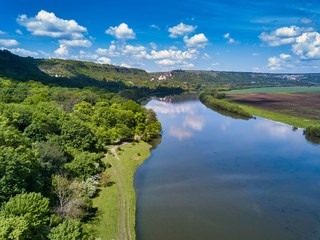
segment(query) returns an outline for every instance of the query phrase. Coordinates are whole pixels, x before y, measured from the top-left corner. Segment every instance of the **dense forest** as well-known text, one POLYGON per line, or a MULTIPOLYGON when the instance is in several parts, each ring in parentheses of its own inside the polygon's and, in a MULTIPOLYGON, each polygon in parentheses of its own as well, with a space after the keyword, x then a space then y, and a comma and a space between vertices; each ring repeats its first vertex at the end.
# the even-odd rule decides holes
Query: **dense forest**
POLYGON ((48 86, 36 81, 21 82, 0 78, 0 235, 0 239, 93 239, 83 226, 83 222, 88 221, 94 214, 96 210, 91 207, 91 198, 95 196, 98 184, 108 184, 108 176, 103 174, 103 170, 110 167, 101 160, 111 144, 118 144, 124 141, 136 141, 140 140, 148 141, 160 135, 161 126, 152 110, 142 107, 134 101, 125 99, 118 94, 108 92, 103 89, 95 87, 88 87, 83 89, 48 86))

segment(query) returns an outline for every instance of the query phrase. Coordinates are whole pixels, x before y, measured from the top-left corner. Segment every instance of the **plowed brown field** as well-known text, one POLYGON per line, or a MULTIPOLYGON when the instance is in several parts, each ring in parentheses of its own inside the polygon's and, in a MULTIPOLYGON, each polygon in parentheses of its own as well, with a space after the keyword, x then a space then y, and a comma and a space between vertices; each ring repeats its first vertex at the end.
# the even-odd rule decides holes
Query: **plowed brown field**
POLYGON ((320 120, 320 92, 296 92, 294 93, 254 93, 232 94, 228 94, 226 99, 233 102, 250 106, 270 111, 309 119, 320 120))

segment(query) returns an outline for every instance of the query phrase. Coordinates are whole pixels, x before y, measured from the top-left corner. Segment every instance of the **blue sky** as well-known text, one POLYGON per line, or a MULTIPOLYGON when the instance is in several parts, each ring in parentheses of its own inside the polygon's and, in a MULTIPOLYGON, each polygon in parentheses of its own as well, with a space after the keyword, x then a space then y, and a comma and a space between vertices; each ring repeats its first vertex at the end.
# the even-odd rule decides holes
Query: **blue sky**
POLYGON ((175 69, 185 69, 260 72, 320 72, 320 1, 300 1, 294 0, 273 1, 199 0, 169 1, 106 1, 100 0, 78 1, 38 1, 34 0, 22 1, 13 0, 4 2, 0 10, 0 48, 6 48, 19 55, 41 58, 52 58, 75 59, 140 68, 150 71, 165 71, 175 69))

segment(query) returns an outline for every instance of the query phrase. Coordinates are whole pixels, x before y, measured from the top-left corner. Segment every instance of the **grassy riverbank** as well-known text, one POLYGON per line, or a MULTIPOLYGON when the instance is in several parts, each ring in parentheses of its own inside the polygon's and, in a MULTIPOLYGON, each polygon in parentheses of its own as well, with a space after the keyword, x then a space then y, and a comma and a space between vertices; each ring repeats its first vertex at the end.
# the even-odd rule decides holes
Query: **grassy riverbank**
POLYGON ((243 108, 238 106, 238 104, 234 104, 228 101, 227 101, 220 99, 215 98, 212 94, 205 92, 201 92, 199 96, 201 102, 206 106, 214 110, 216 108, 223 110, 225 110, 238 115, 248 118, 248 119, 252 117, 252 115, 248 112, 243 109, 243 108))
POLYGON ((291 125, 295 127, 304 128, 304 129, 312 125, 319 125, 320 121, 297 117, 279 113, 268 111, 253 107, 240 104, 237 105, 241 107, 241 108, 253 115, 272 120, 284 123, 291 125))
POLYGON ((93 199, 93 207, 98 208, 97 218, 92 222, 86 225, 90 230, 95 232, 98 237, 102 240, 121 239, 135 239, 135 218, 136 204, 135 191, 133 185, 133 177, 136 169, 144 160, 150 156, 150 145, 144 142, 137 143, 131 143, 120 146, 116 146, 109 150, 107 155, 105 161, 111 164, 111 168, 107 168, 106 172, 111 175, 109 186, 104 187, 100 187, 98 196, 93 199))

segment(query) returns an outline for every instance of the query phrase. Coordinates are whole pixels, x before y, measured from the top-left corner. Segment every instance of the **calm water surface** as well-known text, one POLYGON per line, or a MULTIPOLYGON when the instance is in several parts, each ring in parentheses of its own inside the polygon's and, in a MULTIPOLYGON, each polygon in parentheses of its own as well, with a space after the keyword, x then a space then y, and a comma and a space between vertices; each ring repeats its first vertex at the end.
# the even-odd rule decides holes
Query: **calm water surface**
POLYGON ((290 126, 261 118, 246 120, 235 119, 221 115, 207 108, 197 100, 168 102, 153 100, 146 105, 155 110, 163 128, 163 135, 161 144, 151 152, 151 156, 137 170, 135 177, 135 187, 137 195, 137 240, 144 240, 210 240, 285 240, 289 239, 306 240, 320 239, 320 146, 306 141, 300 128, 294 132, 290 126))

